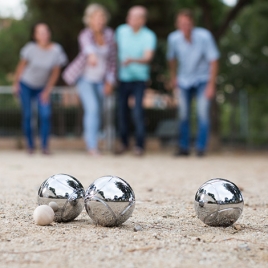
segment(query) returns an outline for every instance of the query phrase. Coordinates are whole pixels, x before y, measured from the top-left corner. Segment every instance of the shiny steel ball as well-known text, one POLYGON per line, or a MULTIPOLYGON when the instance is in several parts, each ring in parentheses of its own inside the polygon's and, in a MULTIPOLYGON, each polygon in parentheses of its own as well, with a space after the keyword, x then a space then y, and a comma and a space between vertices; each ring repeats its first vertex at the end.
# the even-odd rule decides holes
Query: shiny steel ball
POLYGON ((55 215, 54 221, 61 222, 65 222, 70 221, 76 218, 80 214, 83 209, 84 205, 84 189, 81 183, 75 178, 69 175, 65 174, 58 174, 50 177, 42 183, 39 189, 38 194, 38 205, 50 205, 54 211, 55 215))
POLYGON ((227 180, 218 178, 207 181, 198 190, 195 196, 195 209, 198 218, 206 224, 212 226, 226 227, 231 225, 235 223, 238 219, 242 213, 243 209, 244 201, 241 192, 237 186, 233 183, 227 180))
POLYGON ((108 227, 118 226, 125 222, 132 214, 135 207, 135 195, 131 187, 127 182, 120 178, 115 176, 106 176, 99 178, 92 183, 86 191, 85 198, 85 207, 88 214, 95 224, 108 227))

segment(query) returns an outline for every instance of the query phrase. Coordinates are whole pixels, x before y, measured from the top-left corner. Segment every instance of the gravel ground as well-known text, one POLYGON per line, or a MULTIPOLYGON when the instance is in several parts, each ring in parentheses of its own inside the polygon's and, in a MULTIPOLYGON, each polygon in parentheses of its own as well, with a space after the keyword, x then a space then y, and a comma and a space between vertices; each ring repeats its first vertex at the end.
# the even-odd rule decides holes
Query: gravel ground
POLYGON ((201 159, 192 156, 186 159, 174 159, 168 153, 149 154, 142 158, 136 158, 131 155, 120 157, 106 155, 99 158, 92 158, 81 152, 67 152, 59 151, 48 157, 37 154, 30 157, 23 152, 9 151, 1 151, 0 156, 0 224, 0 267, 76 267, 80 266, 111 267, 218 267, 268 267, 268 175, 267 154, 226 153, 219 155, 211 155, 201 159), (67 173, 76 177, 86 188, 98 177, 109 174, 121 177, 130 183, 135 192, 137 203, 132 217, 119 228, 95 227, 84 210, 77 219, 69 223, 56 223, 43 227, 34 224, 32 215, 35 208, 37 191, 41 183, 50 176, 57 173, 67 173), (243 214, 234 227, 223 228, 209 227, 196 218, 193 203, 195 193, 201 184, 214 177, 223 177, 236 183, 242 190, 245 202, 243 214), (133 231, 136 226, 137 232, 133 231))

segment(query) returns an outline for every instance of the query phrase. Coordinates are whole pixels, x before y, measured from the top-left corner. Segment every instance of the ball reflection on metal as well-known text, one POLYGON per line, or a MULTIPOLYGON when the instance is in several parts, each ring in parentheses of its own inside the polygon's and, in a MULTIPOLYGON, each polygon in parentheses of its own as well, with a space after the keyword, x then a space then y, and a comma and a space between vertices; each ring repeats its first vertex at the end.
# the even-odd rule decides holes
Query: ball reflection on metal
POLYGON ((229 181, 224 179, 217 178, 208 181, 201 186, 198 190, 195 196, 195 210, 197 214, 198 218, 206 224, 212 226, 219 226, 226 227, 231 225, 236 222, 242 213, 244 203, 243 198, 241 192, 237 186, 233 183, 229 181))
POLYGON ((61 222, 65 222, 70 221, 76 218, 80 214, 83 209, 84 205, 84 189, 81 183, 75 178, 69 175, 65 174, 58 174, 50 177, 45 181, 41 185, 38 192, 38 205, 48 205, 53 203, 53 206, 56 207, 55 212, 55 216, 54 221, 61 222))
POLYGON ((118 177, 112 176, 104 176, 94 181, 89 187, 86 192, 85 197, 85 207, 88 214, 95 224, 109 227, 121 225, 123 223, 131 216, 133 211, 135 207, 135 195, 131 187, 127 182, 122 179, 118 177))

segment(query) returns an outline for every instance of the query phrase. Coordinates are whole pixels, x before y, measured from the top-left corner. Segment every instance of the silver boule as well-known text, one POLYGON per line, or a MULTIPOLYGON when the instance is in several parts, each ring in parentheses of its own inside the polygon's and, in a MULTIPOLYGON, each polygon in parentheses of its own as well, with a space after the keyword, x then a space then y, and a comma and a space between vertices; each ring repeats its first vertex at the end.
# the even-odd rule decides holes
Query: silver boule
POLYGON ((241 215, 243 210, 244 203, 243 198, 241 192, 237 186, 233 183, 227 180, 219 178, 215 178, 204 183, 198 190, 195 196, 195 210, 198 218, 206 224, 212 226, 226 227, 231 225, 235 223, 241 215))
POLYGON ((135 195, 131 187, 127 182, 120 178, 115 176, 104 176, 96 180, 90 185, 86 191, 85 198, 85 207, 88 214, 95 224, 108 227, 118 226, 125 222, 132 214, 135 207, 135 195))
POLYGON ((70 221, 74 219, 82 212, 84 205, 84 189, 81 183, 75 178, 69 175, 65 174, 58 174, 50 177, 42 183, 39 189, 38 194, 38 205, 49 205, 53 204, 53 210, 55 210, 55 216, 54 221, 59 222, 65 222, 70 221))
POLYGON ((55 202, 53 201, 49 203, 49 205, 53 210, 55 213, 58 209, 58 204, 55 202))

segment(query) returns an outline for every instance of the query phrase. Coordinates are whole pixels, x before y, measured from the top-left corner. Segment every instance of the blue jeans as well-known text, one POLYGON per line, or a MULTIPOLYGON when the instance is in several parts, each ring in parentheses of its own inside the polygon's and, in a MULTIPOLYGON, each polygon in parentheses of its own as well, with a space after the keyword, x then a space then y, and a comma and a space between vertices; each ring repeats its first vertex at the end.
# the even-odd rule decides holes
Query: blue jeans
POLYGON ((144 148, 145 136, 144 113, 142 105, 143 98, 144 92, 146 88, 146 83, 142 81, 137 81, 133 82, 120 82, 118 90, 118 95, 118 101, 119 99, 118 108, 119 130, 122 143, 127 148, 129 144, 128 135, 128 129, 129 121, 128 123, 129 111, 128 100, 130 96, 134 96, 135 100, 135 105, 133 111, 133 119, 135 127, 136 146, 143 149, 144 148))
POLYGON ((209 121, 210 100, 206 97, 205 92, 207 82, 203 82, 193 87, 186 89, 180 87, 179 94, 179 113, 180 117, 179 132, 179 137, 178 144, 181 149, 185 150, 189 150, 190 144, 190 112, 192 99, 194 95, 196 95, 197 103, 197 107, 198 129, 196 143, 196 149, 200 151, 205 151, 208 142, 210 119, 209 121))
POLYGON ((48 142, 50 131, 50 126, 51 108, 50 103, 43 103, 40 98, 40 95, 44 88, 35 89, 30 87, 24 83, 20 81, 20 95, 22 108, 23 122, 23 129, 26 136, 27 144, 29 149, 34 149, 35 146, 34 143, 32 127, 31 123, 32 119, 32 109, 31 104, 33 100, 37 99, 38 105, 38 110, 40 121, 40 129, 41 143, 42 149, 48 149, 48 142))
POLYGON ((78 81, 77 85, 79 96, 81 100, 84 111, 83 123, 84 131, 84 137, 86 144, 88 150, 96 150, 98 147, 98 135, 100 130, 102 115, 102 106, 104 94, 103 93, 103 83, 92 83, 82 78, 78 81))

